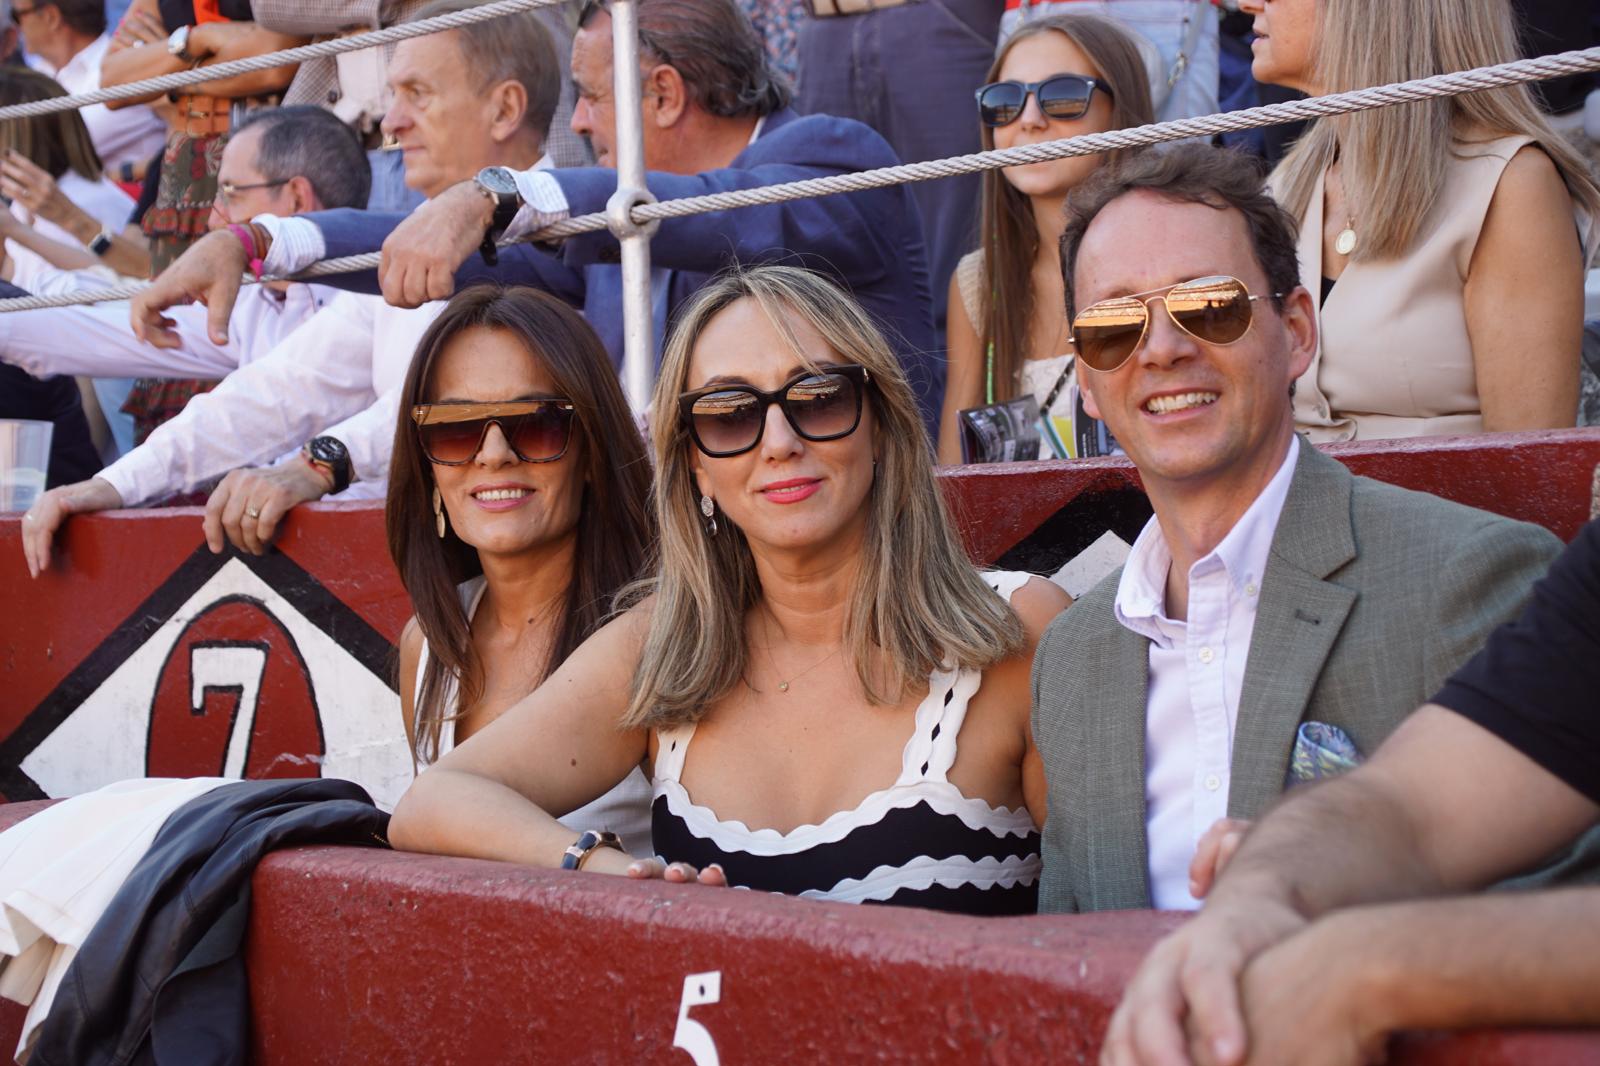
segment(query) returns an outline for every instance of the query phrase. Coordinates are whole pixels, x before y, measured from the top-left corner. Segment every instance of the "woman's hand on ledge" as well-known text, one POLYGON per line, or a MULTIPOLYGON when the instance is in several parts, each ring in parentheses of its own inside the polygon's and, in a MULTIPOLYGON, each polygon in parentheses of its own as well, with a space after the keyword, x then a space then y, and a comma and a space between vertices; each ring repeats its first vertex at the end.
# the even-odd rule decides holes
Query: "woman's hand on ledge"
POLYGON ((680 862, 668 864, 657 858, 631 860, 625 867, 626 876, 635 879, 658 879, 673 883, 698 883, 703 885, 727 887, 726 875, 720 865, 713 864, 698 870, 690 864, 680 862))

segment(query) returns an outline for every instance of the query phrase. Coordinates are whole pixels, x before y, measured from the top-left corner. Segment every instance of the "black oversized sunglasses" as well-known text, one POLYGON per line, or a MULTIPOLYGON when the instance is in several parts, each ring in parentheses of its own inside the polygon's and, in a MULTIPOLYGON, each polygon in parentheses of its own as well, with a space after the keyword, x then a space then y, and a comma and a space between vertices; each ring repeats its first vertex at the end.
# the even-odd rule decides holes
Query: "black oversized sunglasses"
POLYGON ((990 127, 1004 127, 1019 118, 1025 109, 1029 93, 1036 95, 1040 109, 1047 117, 1054 119, 1075 119, 1083 116, 1089 108, 1094 90, 1102 91, 1110 98, 1113 94, 1109 86, 1099 79, 1075 74, 1057 74, 1038 82, 1004 81, 988 84, 977 90, 976 95, 981 122, 990 127))
POLYGON ((493 403, 461 402, 414 405, 412 413, 422 451, 431 462, 443 465, 462 465, 477 457, 491 423, 499 427, 513 453, 522 461, 532 463, 550 462, 562 458, 569 444, 575 406, 568 400, 551 398, 493 403))
POLYGON ((869 371, 861 365, 845 365, 802 372, 772 392, 741 384, 719 384, 682 394, 679 398, 680 413, 698 450, 711 457, 730 457, 749 451, 761 442, 769 406, 777 403, 794 432, 806 441, 819 442, 843 438, 854 432, 859 425, 865 388, 870 379, 869 371))

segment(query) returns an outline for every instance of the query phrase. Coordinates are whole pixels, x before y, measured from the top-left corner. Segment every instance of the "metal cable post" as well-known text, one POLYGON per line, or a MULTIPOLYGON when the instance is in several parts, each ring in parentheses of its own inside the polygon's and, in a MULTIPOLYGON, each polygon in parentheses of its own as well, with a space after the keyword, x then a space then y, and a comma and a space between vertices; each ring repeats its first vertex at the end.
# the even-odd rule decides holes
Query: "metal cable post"
POLYGON ((621 245, 624 333, 623 387, 633 411, 644 412, 649 405, 654 382, 655 356, 651 283, 650 236, 659 222, 635 222, 631 211, 637 205, 655 202, 646 185, 643 144, 642 93, 636 6, 634 0, 613 0, 608 9, 612 20, 616 152, 618 187, 607 206, 607 223, 621 245))

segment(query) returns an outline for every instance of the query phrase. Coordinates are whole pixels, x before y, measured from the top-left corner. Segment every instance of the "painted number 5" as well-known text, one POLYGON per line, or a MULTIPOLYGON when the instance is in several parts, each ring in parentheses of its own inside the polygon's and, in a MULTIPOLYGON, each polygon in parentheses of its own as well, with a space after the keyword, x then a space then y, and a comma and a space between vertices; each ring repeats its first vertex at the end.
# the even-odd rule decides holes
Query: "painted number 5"
POLYGON ((696 1066, 719 1066, 719 1057, 714 1040, 704 1025, 689 1018, 689 1011, 695 1007, 718 1003, 720 999, 720 970, 688 975, 685 979, 672 1046, 685 1050, 691 1057, 696 1066))

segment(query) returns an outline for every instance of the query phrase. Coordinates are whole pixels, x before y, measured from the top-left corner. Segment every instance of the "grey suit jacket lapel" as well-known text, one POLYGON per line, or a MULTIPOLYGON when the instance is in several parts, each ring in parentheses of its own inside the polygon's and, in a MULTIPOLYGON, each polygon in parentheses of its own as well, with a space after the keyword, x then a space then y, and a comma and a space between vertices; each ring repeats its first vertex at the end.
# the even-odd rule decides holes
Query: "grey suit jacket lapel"
POLYGON ((1324 456, 1302 439, 1293 480, 1271 545, 1243 681, 1232 752, 1229 816, 1256 819, 1282 793, 1295 734, 1317 680, 1356 599, 1357 592, 1324 579, 1357 555, 1351 521, 1352 477, 1341 463, 1324 456))
POLYGON ((1088 862, 1087 899, 1079 902, 1082 910, 1144 909, 1150 906, 1146 828, 1146 716, 1148 677, 1148 641, 1114 621, 1106 658, 1116 666, 1099 679, 1099 704, 1085 710, 1090 717, 1088 752, 1092 753, 1084 769, 1090 806, 1082 815, 1088 862))

